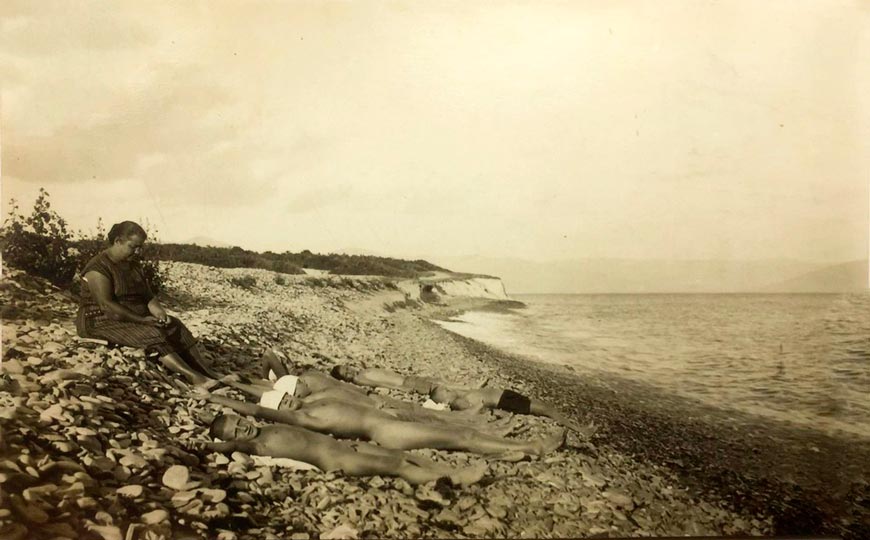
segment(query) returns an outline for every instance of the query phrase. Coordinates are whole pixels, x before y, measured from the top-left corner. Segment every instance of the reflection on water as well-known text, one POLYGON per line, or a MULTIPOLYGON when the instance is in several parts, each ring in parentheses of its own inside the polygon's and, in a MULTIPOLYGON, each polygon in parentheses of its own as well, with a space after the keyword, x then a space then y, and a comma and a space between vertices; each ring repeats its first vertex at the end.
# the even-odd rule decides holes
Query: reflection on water
POLYGON ((543 361, 573 366, 577 371, 591 373, 602 371, 652 384, 671 392, 691 396, 713 405, 796 422, 827 431, 842 430, 870 438, 870 294, 818 295, 533 295, 517 296, 529 307, 512 313, 470 312, 451 322, 440 323, 447 329, 513 353, 543 361))

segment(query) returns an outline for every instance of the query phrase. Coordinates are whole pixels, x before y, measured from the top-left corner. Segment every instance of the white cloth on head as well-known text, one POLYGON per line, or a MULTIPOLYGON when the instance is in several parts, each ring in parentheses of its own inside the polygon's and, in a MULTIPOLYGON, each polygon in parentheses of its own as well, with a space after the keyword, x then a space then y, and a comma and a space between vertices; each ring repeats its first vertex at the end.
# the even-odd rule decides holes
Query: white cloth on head
POLYGON ((292 375, 285 375, 278 379, 273 386, 274 390, 283 391, 292 396, 294 396, 296 387, 298 383, 299 377, 292 375))
POLYGON ((437 403, 431 399, 427 399, 422 405, 423 408, 434 410, 450 410, 450 406, 445 403, 437 403))
POLYGON ((277 410, 280 403, 286 393, 286 392, 278 390, 270 390, 263 393, 260 399, 259 403, 261 407, 277 410))

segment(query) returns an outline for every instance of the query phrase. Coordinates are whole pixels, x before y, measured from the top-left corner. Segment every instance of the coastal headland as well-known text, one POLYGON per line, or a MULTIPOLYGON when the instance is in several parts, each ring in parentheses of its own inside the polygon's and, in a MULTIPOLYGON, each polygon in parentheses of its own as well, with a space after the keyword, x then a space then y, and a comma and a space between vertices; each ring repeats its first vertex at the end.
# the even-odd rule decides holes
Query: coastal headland
MULTIPOLYGON (((165 263, 167 279, 166 304, 201 339, 219 372, 256 376, 263 350, 278 346, 298 365, 327 369, 336 361, 441 378, 462 387, 484 380, 552 402, 581 423, 595 422, 599 429, 589 440, 570 435, 567 446, 542 459, 488 462, 487 476, 477 485, 456 487, 440 482, 415 487, 400 479, 380 477, 354 478, 291 466, 282 461, 235 453, 229 456, 193 450, 192 441, 206 441, 209 420, 219 411, 141 352, 78 340, 73 323, 76 304, 69 294, 23 272, 7 268, 0 283, 3 325, 3 356, 0 395, 0 538, 154 539, 159 538, 356 538, 717 536, 827 533, 860 539, 868 530, 866 469, 870 452, 842 439, 727 414, 617 379, 580 377, 564 367, 535 364, 449 333, 429 320, 463 309, 482 308, 508 298, 496 277, 440 275, 414 281, 352 276, 281 276, 259 269, 219 269, 187 263, 165 263)), ((539 417, 517 416, 511 437, 528 438, 552 432, 553 422, 539 417)), ((458 466, 481 463, 485 458, 460 452, 414 450, 417 454, 458 466)), ((424 398, 383 390, 393 397, 420 401, 424 398)))

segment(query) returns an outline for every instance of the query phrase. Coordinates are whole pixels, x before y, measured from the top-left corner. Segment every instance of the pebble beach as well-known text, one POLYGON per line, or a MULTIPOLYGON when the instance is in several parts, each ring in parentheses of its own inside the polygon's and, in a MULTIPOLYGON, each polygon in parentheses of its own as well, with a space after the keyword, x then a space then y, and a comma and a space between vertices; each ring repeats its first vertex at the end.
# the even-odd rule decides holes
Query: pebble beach
MULTIPOLYGON (((578 421, 599 427, 590 438, 570 434, 566 446, 543 458, 500 461, 460 452, 413 450, 417 454, 457 466, 487 463, 487 475, 476 485, 458 487, 442 481, 413 487, 402 479, 383 477, 354 478, 291 466, 277 460, 238 453, 227 455, 194 450, 193 441, 207 441, 209 420, 221 411, 139 351, 83 341, 74 336, 74 298, 44 281, 7 267, 0 285, 3 325, 3 355, 0 399, 0 538, 156 539, 169 538, 269 539, 416 538, 719 536, 836 533, 857 539, 868 531, 866 470, 869 452, 843 441, 769 425, 753 430, 720 422, 715 411, 650 394, 647 389, 615 380, 582 380, 563 367, 536 365, 447 332, 432 321, 464 310, 490 306, 492 299, 444 297, 429 303, 407 295, 397 283, 382 277, 287 276, 257 269, 220 269, 185 263, 163 263, 168 280, 163 302, 203 342, 218 372, 257 376, 262 351, 277 346, 299 367, 327 369, 336 361, 443 379, 457 386, 470 386, 482 380, 552 402, 578 421), (817 492, 819 476, 837 490, 817 492), (232 279, 251 276, 252 286, 235 286, 232 279)), ((510 437, 530 438, 552 433, 557 426, 547 418, 516 415, 510 437)), ((422 403, 425 397, 378 389, 384 395, 422 403)), ((225 388, 219 392, 242 400, 242 395, 225 388)), ((487 412, 494 422, 510 413, 487 412)))

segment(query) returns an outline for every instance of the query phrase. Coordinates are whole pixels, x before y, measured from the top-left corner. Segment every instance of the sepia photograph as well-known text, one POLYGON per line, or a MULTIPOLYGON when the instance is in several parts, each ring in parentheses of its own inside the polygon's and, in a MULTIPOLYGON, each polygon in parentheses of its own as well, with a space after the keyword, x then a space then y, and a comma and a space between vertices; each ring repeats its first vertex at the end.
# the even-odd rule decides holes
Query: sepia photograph
POLYGON ((333 540, 447 538, 870 538, 870 3, 862 0, 360 0, 120 0, 3 0, 0 11, 0 540, 333 540))

